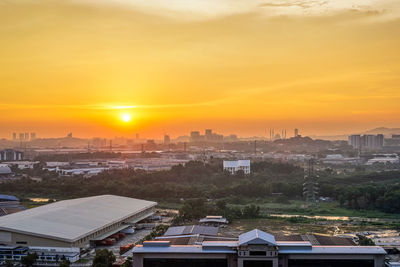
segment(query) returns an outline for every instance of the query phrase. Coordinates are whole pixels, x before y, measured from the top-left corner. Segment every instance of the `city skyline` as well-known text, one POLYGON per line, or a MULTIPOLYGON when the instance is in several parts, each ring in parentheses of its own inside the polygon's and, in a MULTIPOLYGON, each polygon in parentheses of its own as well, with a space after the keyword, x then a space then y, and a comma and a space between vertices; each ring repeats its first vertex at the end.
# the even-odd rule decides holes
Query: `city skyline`
POLYGON ((265 136, 270 128, 302 129, 303 135, 338 135, 355 133, 381 126, 400 127, 399 97, 400 55, 400 3, 390 0, 346 1, 338 0, 322 1, 282 1, 273 3, 254 0, 241 4, 234 1, 173 2, 170 6, 161 1, 65 1, 61 2, 1 1, 0 16, 1 41, 0 46, 0 91, 2 95, 0 102, 0 136, 9 138, 12 132, 24 132, 27 128, 43 137, 63 136, 70 132, 79 137, 101 136, 110 137, 139 133, 150 138, 160 138, 164 132, 176 137, 195 129, 212 128, 223 134, 235 133, 241 136, 265 136))
POLYGON ((175 135, 172 135, 168 132, 158 133, 154 136, 147 136, 139 132, 128 133, 128 135, 100 136, 80 136, 70 132, 66 134, 57 136, 49 136, 45 134, 38 136, 36 132, 28 131, 30 130, 19 132, 12 132, 9 136, 1 137, 0 138, 16 141, 32 141, 38 139, 58 138, 71 137, 85 139, 94 139, 98 138, 103 139, 120 139, 122 138, 128 140, 149 140, 154 139, 160 141, 167 139, 170 141, 182 141, 182 138, 192 139, 192 134, 194 134, 198 137, 203 137, 205 141, 222 141, 222 138, 228 141, 232 141, 242 139, 262 138, 266 140, 288 139, 296 136, 304 137, 319 138, 327 140, 347 140, 348 137, 355 135, 381 135, 389 138, 393 135, 400 135, 400 128, 375 127, 376 128, 358 132, 352 132, 347 134, 329 135, 304 134, 303 129, 296 128, 292 129, 283 128, 279 129, 272 128, 268 129, 262 135, 238 135, 233 132, 225 132, 215 131, 215 129, 207 128, 199 130, 200 129, 192 129, 187 132, 175 135))

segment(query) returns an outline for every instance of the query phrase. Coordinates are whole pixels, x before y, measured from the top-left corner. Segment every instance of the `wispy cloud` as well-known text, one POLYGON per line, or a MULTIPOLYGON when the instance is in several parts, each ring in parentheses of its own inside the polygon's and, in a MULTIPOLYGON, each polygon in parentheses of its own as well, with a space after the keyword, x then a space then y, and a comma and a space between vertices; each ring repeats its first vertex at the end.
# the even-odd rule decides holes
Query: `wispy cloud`
POLYGON ((320 7, 327 4, 329 2, 327 1, 319 1, 314 0, 310 1, 292 1, 272 2, 268 2, 262 3, 258 6, 263 7, 292 7, 294 6, 303 8, 307 8, 320 7))
POLYGON ((22 104, 10 104, 0 103, 0 110, 12 110, 19 109, 17 110, 25 109, 23 110, 42 109, 65 109, 88 110, 116 110, 139 109, 157 109, 180 108, 188 108, 206 106, 210 106, 215 105, 222 101, 221 99, 211 100, 213 101, 192 103, 178 104, 167 104, 137 105, 124 103, 122 104, 109 103, 89 104, 85 104, 81 105, 79 104, 75 105, 49 104, 36 105, 22 104))

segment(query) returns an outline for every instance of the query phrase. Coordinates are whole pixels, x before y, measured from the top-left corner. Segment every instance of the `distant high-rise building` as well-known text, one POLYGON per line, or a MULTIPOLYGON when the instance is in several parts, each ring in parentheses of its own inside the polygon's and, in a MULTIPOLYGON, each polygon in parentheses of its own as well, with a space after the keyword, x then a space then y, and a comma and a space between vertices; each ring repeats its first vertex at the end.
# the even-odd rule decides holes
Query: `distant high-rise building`
POLYGON ((36 133, 32 132, 30 134, 30 138, 31 140, 35 140, 36 138, 36 133))
POLYGON ((348 137, 348 144, 354 148, 355 149, 359 149, 361 146, 361 136, 359 135, 352 135, 348 137))
POLYGON ((67 138, 72 138, 73 137, 72 133, 68 133, 67 136, 67 138))
POLYGON ((296 127, 296 129, 294 129, 294 137, 298 137, 299 135, 299 131, 296 127))
POLYGON ((29 134, 27 131, 24 136, 26 141, 29 140, 29 134))
POLYGON ((24 133, 19 133, 19 140, 21 141, 25 140, 25 136, 24 133))
POLYGON ((140 137, 139 133, 136 133, 136 139, 139 139, 140 137))
POLYGON ((362 145, 363 148, 368 149, 372 149, 376 148, 377 144, 377 140, 375 135, 363 135, 361 139, 362 145))
POLYGON ((383 134, 380 134, 376 135, 376 147, 378 148, 382 148, 384 144, 384 136, 383 134))
POLYGON ((199 141, 201 138, 200 132, 198 131, 193 131, 190 133, 190 137, 191 141, 199 141))
POLYGON ((12 140, 15 140, 13 141, 17 140, 17 133, 15 132, 13 132, 12 136, 12 140))
POLYGON ((23 160, 23 154, 22 152, 11 149, 0 150, 0 161, 14 161, 23 160))
POLYGON ((164 135, 164 144, 170 144, 170 136, 168 135, 164 135))
POLYGON ((353 148, 357 149, 372 150, 376 149, 380 149, 383 147, 384 143, 384 136, 383 134, 379 134, 377 135, 362 135, 364 136, 358 135, 352 135, 348 137, 348 144, 352 146, 353 148))
POLYGON ((206 140, 211 140, 213 135, 212 133, 212 129, 206 129, 205 132, 205 136, 206 140))

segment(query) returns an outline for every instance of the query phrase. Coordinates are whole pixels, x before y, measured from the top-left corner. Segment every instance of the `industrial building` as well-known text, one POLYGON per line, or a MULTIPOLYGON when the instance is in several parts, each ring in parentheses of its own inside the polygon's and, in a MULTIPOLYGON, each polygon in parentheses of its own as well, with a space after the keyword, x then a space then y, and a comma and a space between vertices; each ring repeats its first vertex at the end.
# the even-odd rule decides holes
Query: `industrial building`
POLYGON ((0 217, 0 244, 7 246, 15 246, 19 245, 32 247, 74 247, 83 248, 96 243, 96 241, 103 240, 111 235, 132 227, 135 223, 144 219, 154 214, 154 209, 157 203, 153 202, 125 197, 110 195, 102 195, 98 196, 61 201, 12 214, 6 216, 0 217))
POLYGON ((7 177, 11 175, 12 173, 12 171, 10 167, 5 164, 0 164, 0 178, 7 177))
POLYGON ((276 236, 256 229, 242 234, 237 238, 214 236, 188 235, 160 237, 153 241, 147 241, 133 249, 133 267, 162 267, 167 266, 182 267, 186 266, 199 267, 302 267, 308 266, 319 267, 352 267, 356 266, 369 267, 382 267, 386 253, 383 248, 375 246, 356 246, 351 240, 344 238, 308 235, 284 236, 276 236))
POLYGON ((246 174, 250 174, 250 160, 244 160, 226 161, 224 159, 223 164, 223 169, 231 173, 231 174, 235 174, 237 171, 241 170, 246 174))

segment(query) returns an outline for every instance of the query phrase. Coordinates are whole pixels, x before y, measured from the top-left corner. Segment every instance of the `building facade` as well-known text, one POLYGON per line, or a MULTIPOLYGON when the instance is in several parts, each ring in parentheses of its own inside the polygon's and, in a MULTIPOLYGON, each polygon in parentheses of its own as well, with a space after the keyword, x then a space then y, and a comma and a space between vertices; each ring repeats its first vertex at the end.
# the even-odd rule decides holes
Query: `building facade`
POLYGON ((133 249, 133 267, 162 267, 167 266, 182 267, 186 266, 197 267, 308 267, 352 267, 356 266, 365 267, 382 267, 384 263, 384 258, 386 253, 384 249, 374 246, 369 247, 330 245, 314 245, 309 241, 276 241, 274 236, 268 233, 256 229, 249 232, 242 234, 235 240, 203 240, 190 245, 172 245, 173 240, 163 240, 149 241, 137 246, 133 249))
POLYGON ((0 150, 0 161, 16 161, 23 160, 23 154, 22 152, 11 149, 0 150))

